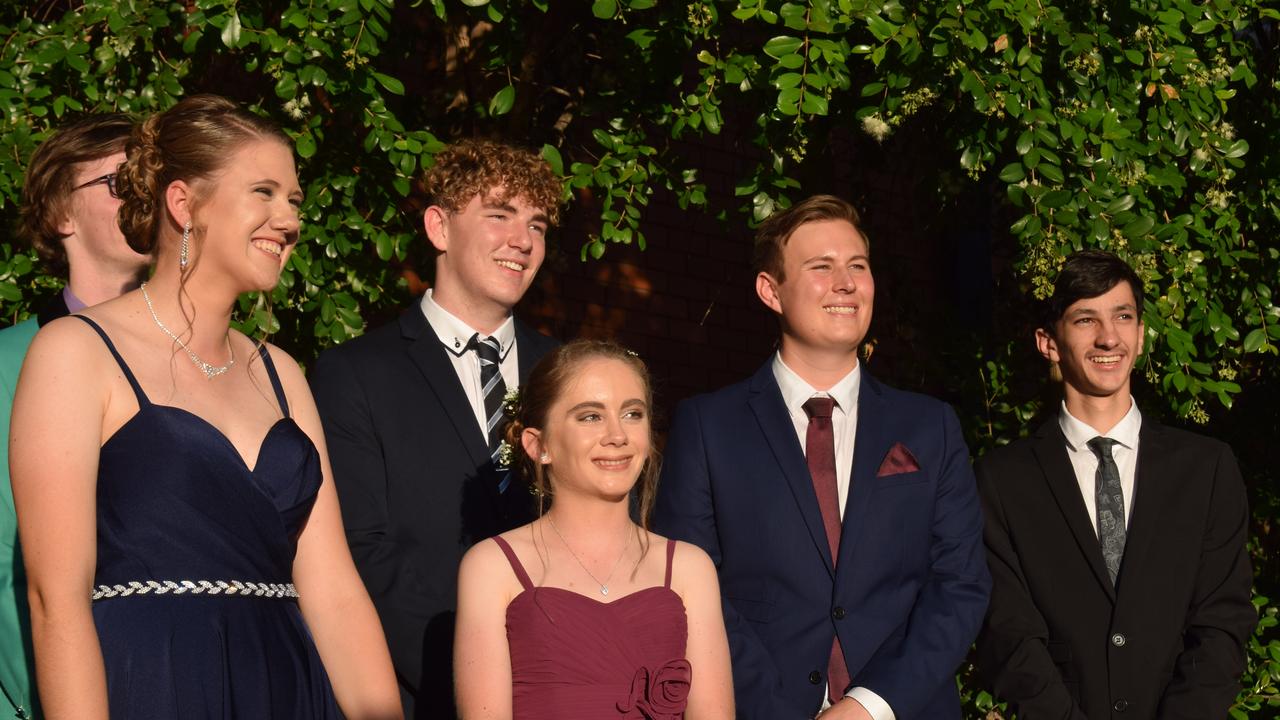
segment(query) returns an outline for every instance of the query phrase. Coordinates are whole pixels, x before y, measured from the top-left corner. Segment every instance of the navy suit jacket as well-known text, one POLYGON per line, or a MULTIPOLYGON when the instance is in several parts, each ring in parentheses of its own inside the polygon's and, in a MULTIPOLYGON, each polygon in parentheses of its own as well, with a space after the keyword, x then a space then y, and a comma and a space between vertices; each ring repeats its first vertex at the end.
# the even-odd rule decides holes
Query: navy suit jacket
MULTIPOLYGON (((534 519, 532 496, 518 482, 499 495, 499 476, 490 459, 490 451, 446 350, 416 302, 396 321, 322 353, 311 375, 311 386, 321 416, 348 541, 356 565, 379 614, 402 691, 407 719, 457 717, 452 702, 452 651, 457 569, 462 555, 474 543, 534 519)), ((516 339, 522 382, 539 359, 559 343, 516 320, 516 339)))
POLYGON ((961 718, 955 674, 981 624, 991 587, 982 546, 982 519, 969 457, 954 411, 938 400, 884 386, 862 371, 854 462, 837 561, 833 562, 804 454, 768 361, 749 380, 680 403, 670 432, 656 510, 658 532, 702 546, 718 568, 732 659, 738 717, 783 720, 813 717, 822 704, 832 638, 838 633, 854 686, 870 688, 890 705, 898 720, 940 720, 961 718), (916 458, 918 471, 881 474, 882 461, 899 442, 916 458))

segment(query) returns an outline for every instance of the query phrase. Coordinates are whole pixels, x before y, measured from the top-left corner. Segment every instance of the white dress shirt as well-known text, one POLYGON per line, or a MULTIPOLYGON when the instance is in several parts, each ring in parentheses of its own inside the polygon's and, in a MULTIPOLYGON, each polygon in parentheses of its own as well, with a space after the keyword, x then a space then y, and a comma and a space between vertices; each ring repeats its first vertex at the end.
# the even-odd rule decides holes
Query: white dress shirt
MULTIPOLYGON (((487 337, 441 307, 433 299, 432 290, 428 288, 420 304, 421 310, 447 352, 475 416, 477 424, 487 441, 487 416, 484 405, 483 385, 481 381, 479 356, 469 345, 470 339, 475 335, 487 337)), ((491 335, 499 341, 501 347, 499 368, 508 392, 519 387, 519 369, 513 317, 509 315, 506 321, 491 335)))
POLYGON ((1112 446, 1112 455, 1119 472, 1124 503, 1126 526, 1132 515, 1137 456, 1141 423, 1141 415, 1135 402, 1130 398, 1131 406, 1128 412, 1115 426, 1105 433, 1101 433, 1069 413, 1064 402, 1059 413, 1059 423, 1066 440, 1068 454, 1092 525, 1097 533, 1096 492, 1096 476, 1099 460, 1087 444, 1089 440, 1100 436, 1115 440, 1116 444, 1112 446))
MULTIPOLYGON (((852 472, 857 424, 857 405, 860 386, 860 363, 827 391, 816 390, 786 365, 779 354, 775 354, 772 370, 779 387, 802 450, 806 447, 809 418, 802 405, 814 396, 831 397, 835 402, 832 414, 838 501, 841 518, 844 513, 852 472)), ((895 716, 890 706, 877 694, 866 688, 854 686, 846 695, 861 703, 874 720, 895 720, 895 716)), ((830 706, 824 689, 823 710, 830 706)))

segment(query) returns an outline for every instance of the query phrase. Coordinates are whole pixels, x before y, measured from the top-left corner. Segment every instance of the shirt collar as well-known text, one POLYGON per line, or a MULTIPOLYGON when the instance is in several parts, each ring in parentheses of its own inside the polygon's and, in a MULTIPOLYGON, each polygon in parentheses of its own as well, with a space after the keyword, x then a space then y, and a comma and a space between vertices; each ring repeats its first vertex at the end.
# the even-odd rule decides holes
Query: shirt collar
POLYGON ((834 399, 838 407, 847 415, 853 413, 856 407, 860 383, 860 372, 861 364, 857 363, 849 373, 828 390, 824 392, 815 389, 785 364, 779 354, 775 354, 772 366, 772 371, 781 391, 788 412, 794 416, 804 413, 803 404, 815 395, 825 395, 834 399))
POLYGON ((1059 425, 1068 443, 1073 450, 1084 448, 1089 440, 1100 435, 1117 441, 1121 445, 1131 450, 1137 447, 1141 424, 1141 415, 1135 402, 1130 396, 1130 409, 1120 421, 1106 433, 1100 434, 1097 430, 1070 414, 1064 400, 1061 405, 1059 417, 1059 425))
MULTIPOLYGON (((427 289, 420 304, 421 310, 443 346, 455 356, 462 356, 469 348, 470 339, 475 335, 485 336, 440 306, 433 298, 431 289, 427 289)), ((514 345, 515 339, 514 318, 509 314, 506 320, 492 335, 501 345, 500 357, 504 360, 514 345)))
POLYGON ((68 309, 68 313, 76 313, 86 308, 88 306, 76 296, 71 290, 70 285, 66 285, 62 292, 63 299, 68 309))

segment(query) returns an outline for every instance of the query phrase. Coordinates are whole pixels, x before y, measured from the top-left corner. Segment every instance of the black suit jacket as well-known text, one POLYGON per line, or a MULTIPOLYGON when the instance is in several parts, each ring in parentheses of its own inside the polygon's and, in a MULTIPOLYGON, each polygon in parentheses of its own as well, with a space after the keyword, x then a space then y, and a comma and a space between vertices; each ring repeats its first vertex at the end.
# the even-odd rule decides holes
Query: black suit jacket
POLYGON ((1140 434, 1133 503, 1122 566, 1114 589, 1109 580, 1098 542, 1067 453, 1064 437, 1055 417, 1029 438, 989 453, 976 466, 986 522, 985 539, 994 586, 986 620, 978 641, 977 665, 999 698, 1009 701, 1020 720, 1101 718, 1210 720, 1226 717, 1244 667, 1244 644, 1258 620, 1250 599, 1252 576, 1245 548, 1249 518, 1245 491, 1233 452, 1221 442, 1144 420, 1140 434))
MULTIPOLYGON (((347 536, 354 560, 379 614, 401 687, 408 717, 456 717, 452 703, 452 649, 457 570, 461 556, 473 543, 532 520, 532 500, 520 482, 498 495, 499 478, 490 458, 490 451, 445 348, 416 303, 396 321, 321 354, 311 376, 311 385, 323 423, 347 536)), ((522 381, 540 358, 558 343, 516 320, 516 342, 522 381)))

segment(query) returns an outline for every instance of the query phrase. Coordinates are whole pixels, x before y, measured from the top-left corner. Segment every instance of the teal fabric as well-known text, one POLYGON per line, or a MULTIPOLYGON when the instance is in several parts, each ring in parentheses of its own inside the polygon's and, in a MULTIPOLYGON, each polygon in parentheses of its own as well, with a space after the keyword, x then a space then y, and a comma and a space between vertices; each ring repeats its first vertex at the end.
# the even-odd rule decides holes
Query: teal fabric
POLYGON ((35 318, 0 331, 0 441, 0 505, 0 689, 4 690, 0 702, 0 717, 32 717, 35 693, 33 666, 30 649, 30 626, 26 595, 26 581, 17 544, 17 526, 9 474, 8 440, 13 399, 23 359, 38 328, 35 318))

